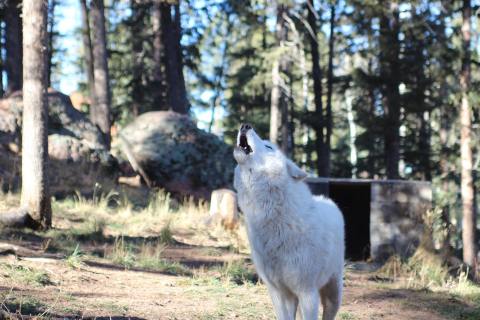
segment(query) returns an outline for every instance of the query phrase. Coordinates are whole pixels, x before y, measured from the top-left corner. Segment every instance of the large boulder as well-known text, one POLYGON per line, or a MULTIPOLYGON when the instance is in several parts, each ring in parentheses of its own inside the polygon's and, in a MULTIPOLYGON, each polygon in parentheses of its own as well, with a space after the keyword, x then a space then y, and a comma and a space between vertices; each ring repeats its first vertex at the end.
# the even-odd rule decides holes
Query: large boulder
POLYGON ((187 116, 170 111, 147 112, 138 117, 121 131, 119 135, 119 143, 123 144, 122 149, 125 156, 130 152, 148 177, 157 185, 176 195, 184 196, 191 195, 195 197, 208 199, 212 190, 230 186, 233 178, 234 162, 232 155, 232 149, 215 135, 206 132, 197 128, 194 122, 187 116))
MULTIPOLYGON (((85 114, 77 110, 73 107, 69 97, 57 91, 49 90, 48 95, 49 108, 48 131, 50 165, 49 176, 51 193, 59 196, 72 193, 77 191, 86 194, 93 192, 96 183, 103 185, 107 188, 112 187, 116 179, 116 161, 103 146, 103 138, 99 129, 89 121, 85 114)), ((23 105, 21 92, 16 92, 8 97, 0 100, 0 151, 0 161, 4 174, 0 171, 0 183, 4 189, 15 189, 19 184, 11 178, 20 176, 20 151, 23 105)))

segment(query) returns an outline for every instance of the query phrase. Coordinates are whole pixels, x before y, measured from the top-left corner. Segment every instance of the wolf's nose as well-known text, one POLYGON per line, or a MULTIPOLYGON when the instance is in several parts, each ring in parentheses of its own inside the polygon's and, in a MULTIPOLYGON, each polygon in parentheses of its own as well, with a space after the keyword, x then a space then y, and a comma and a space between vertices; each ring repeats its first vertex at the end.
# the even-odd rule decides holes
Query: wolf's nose
POLYGON ((242 124, 240 130, 241 132, 245 132, 253 128, 252 127, 250 124, 243 123, 245 124, 242 124))

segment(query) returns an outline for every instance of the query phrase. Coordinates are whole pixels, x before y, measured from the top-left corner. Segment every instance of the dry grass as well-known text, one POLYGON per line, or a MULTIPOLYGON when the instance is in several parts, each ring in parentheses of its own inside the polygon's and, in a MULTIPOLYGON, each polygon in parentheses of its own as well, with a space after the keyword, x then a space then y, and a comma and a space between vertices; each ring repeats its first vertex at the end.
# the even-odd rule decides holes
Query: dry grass
POLYGON ((427 289, 444 285, 450 279, 448 269, 438 256, 420 247, 411 258, 404 260, 396 255, 390 257, 384 265, 376 273, 381 277, 389 278, 407 288, 422 289, 427 289))
POLYGON ((76 220, 75 228, 85 233, 103 233, 103 235, 117 237, 123 236, 137 237, 160 236, 163 243, 172 243, 176 241, 198 245, 211 245, 234 248, 236 252, 248 252, 248 245, 245 227, 241 227, 233 232, 227 231, 218 225, 207 225, 208 215, 208 202, 196 202, 191 198, 185 199, 181 202, 172 199, 163 189, 151 194, 147 205, 143 207, 137 206, 130 202, 127 195, 114 192, 110 192, 104 195, 99 193, 92 199, 87 199, 79 195, 75 197, 53 202, 54 220, 54 228, 65 230, 71 228, 71 221, 76 220))
POLYGON ((443 295, 448 298, 461 301, 469 306, 469 310, 456 306, 448 305, 442 306, 438 306, 438 311, 452 319, 480 319, 480 286, 469 280, 466 272, 460 271, 459 274, 452 275, 450 271, 442 259, 437 255, 421 247, 419 247, 413 256, 407 260, 403 260, 397 256, 392 256, 375 274, 381 278, 391 280, 391 282, 383 285, 384 287, 398 289, 406 289, 443 295))

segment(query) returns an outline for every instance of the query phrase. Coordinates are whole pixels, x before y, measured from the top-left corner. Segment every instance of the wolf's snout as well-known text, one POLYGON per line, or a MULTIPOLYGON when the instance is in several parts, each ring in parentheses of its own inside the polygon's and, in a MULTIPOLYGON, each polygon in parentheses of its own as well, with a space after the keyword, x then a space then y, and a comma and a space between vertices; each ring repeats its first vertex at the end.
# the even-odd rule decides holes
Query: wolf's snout
POLYGON ((245 123, 241 125, 240 130, 241 133, 245 133, 249 130, 253 128, 252 127, 250 124, 248 124, 245 123))

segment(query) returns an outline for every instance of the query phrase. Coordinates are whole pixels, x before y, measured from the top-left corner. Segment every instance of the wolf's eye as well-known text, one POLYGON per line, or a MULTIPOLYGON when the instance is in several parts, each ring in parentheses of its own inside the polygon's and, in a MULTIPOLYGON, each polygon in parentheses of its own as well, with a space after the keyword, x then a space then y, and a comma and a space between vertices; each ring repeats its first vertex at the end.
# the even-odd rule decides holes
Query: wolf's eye
POLYGON ((273 148, 271 146, 267 145, 265 145, 265 147, 271 150, 273 150, 273 148))

